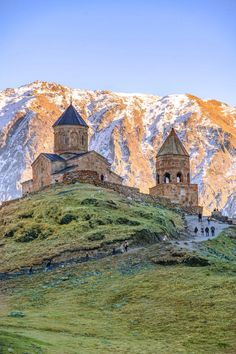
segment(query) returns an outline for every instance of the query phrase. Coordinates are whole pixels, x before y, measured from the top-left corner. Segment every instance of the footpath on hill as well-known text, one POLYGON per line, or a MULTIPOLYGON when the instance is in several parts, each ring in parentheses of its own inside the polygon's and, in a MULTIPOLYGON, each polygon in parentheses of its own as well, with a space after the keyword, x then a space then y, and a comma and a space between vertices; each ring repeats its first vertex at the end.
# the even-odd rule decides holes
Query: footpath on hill
POLYGON ((194 250, 198 248, 199 244, 199 243, 212 239, 216 238, 222 231, 230 226, 229 224, 212 219, 209 224, 207 218, 208 217, 203 217, 201 222, 198 221, 198 216, 196 215, 187 215, 186 213, 185 218, 187 226, 187 230, 189 237, 184 240, 171 242, 179 248, 183 248, 189 250, 194 250), (211 236, 211 231, 209 232, 209 236, 206 235, 205 228, 208 227, 209 229, 213 226, 215 227, 215 231, 214 236, 211 236), (194 232, 195 227, 199 228, 198 229, 198 233, 196 235, 194 232), (201 228, 203 228, 205 233, 201 233, 201 228))

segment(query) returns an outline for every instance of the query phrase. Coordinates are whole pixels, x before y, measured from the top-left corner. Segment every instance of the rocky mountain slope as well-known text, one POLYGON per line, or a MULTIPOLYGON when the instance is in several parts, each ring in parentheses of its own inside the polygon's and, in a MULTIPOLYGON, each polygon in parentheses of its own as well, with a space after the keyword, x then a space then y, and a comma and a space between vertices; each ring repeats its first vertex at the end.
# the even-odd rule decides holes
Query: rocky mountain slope
POLYGON ((192 183, 199 183, 200 203, 205 206, 205 211, 209 211, 216 207, 223 210, 227 215, 236 215, 236 108, 214 100, 203 100, 191 95, 172 95, 161 97, 148 95, 115 93, 108 91, 92 91, 67 88, 58 84, 37 81, 16 89, 7 89, 0 92, 0 200, 10 199, 21 195, 21 189, 20 182, 31 177, 31 163, 42 151, 53 152, 53 132, 51 126, 68 104, 72 93, 73 103, 85 119, 90 127, 90 149, 94 149, 105 156, 112 164, 114 171, 123 176, 126 184, 139 187, 143 191, 147 192, 149 187, 153 186, 155 182, 155 155, 173 125, 184 143, 191 156, 192 183))

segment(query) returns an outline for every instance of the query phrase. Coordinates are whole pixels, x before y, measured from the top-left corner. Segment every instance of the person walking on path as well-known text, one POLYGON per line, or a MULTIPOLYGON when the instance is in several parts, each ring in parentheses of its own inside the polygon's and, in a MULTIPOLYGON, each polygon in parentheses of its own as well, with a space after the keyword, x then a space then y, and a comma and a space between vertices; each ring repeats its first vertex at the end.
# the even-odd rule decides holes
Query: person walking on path
POLYGON ((201 227, 201 234, 204 235, 204 227, 201 227))
POLYGON ((207 219, 208 223, 209 226, 211 221, 210 215, 207 219))
POLYGON ((211 229, 211 235, 214 236, 215 234, 215 228, 212 224, 211 229))
POLYGON ((196 235, 198 234, 198 230, 197 225, 194 229, 195 236, 196 235))
POLYGON ((125 240, 124 245, 124 249, 126 253, 128 250, 129 245, 127 240, 125 240))
POLYGON ((209 237, 209 228, 207 227, 205 228, 206 236, 209 237))
POLYGON ((34 274, 33 273, 33 266, 30 266, 28 273, 30 275, 34 274))
POLYGON ((198 215, 198 221, 201 222, 202 220, 202 214, 200 212, 198 215))
POLYGON ((48 263, 47 261, 45 268, 45 271, 47 271, 51 269, 51 265, 52 261, 51 258, 49 261, 48 259, 48 263))

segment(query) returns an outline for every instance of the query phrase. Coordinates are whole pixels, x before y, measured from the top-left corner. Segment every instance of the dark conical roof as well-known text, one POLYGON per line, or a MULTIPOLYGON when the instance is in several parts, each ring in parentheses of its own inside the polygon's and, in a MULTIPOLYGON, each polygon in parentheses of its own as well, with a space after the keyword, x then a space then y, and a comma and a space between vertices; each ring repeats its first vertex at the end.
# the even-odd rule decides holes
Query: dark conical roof
POLYGON ((61 125, 81 125, 87 127, 88 127, 86 123, 81 116, 77 111, 71 103, 59 118, 53 125, 53 127, 61 125))
POLYGON ((170 154, 176 155, 180 155, 189 156, 189 155, 182 143, 178 137, 173 127, 170 133, 161 147, 158 153, 158 156, 167 155, 172 155, 170 154))

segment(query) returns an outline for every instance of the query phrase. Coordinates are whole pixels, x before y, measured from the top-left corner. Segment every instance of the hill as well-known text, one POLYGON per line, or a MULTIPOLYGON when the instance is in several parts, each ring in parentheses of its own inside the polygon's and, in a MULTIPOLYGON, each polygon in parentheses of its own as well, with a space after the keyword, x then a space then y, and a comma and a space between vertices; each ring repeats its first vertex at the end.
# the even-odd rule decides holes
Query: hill
POLYGON ((192 183, 199 183, 200 204, 204 205, 206 211, 211 211, 215 208, 222 209, 227 215, 232 216, 236 213, 235 191, 236 187, 235 161, 236 137, 236 108, 214 100, 204 100, 192 95, 171 95, 163 97, 149 95, 116 93, 101 90, 95 91, 72 89, 57 84, 38 81, 15 89, 7 89, 0 92, 0 201, 19 196, 21 192, 20 181, 31 178, 31 162, 42 152, 53 152, 53 136, 52 125, 68 104, 72 93, 73 97, 73 103, 89 125, 90 149, 94 149, 108 159, 114 171, 123 176, 126 184, 139 187, 145 192, 155 184, 155 155, 173 125, 191 155, 192 183))
POLYGON ((201 354, 210 353, 220 354, 236 352, 235 327, 236 323, 235 282, 236 260, 233 250, 236 246, 236 235, 234 230, 228 230, 216 240, 209 241, 202 252, 211 260, 211 264, 204 267, 194 267, 183 265, 161 266, 155 262, 156 246, 152 245, 131 253, 107 257, 103 259, 80 264, 67 266, 56 270, 18 277, 0 282, 0 292, 1 302, 0 345, 1 353, 73 354, 78 353, 92 354, 121 353, 148 354, 197 353, 201 354), (232 252, 229 257, 229 246, 232 252))
POLYGON ((137 246, 158 242, 165 236, 169 239, 178 237, 179 233, 184 229, 184 223, 180 214, 167 209, 160 205, 148 204, 141 201, 135 201, 131 198, 127 198, 113 191, 85 184, 75 184, 48 188, 43 191, 5 206, 0 211, 0 243, 1 251, 0 272, 20 269, 24 267, 37 266, 51 260, 55 263, 67 259, 79 258, 87 256, 98 257, 110 252, 114 247, 119 249, 124 240, 129 240, 130 245, 137 246))

